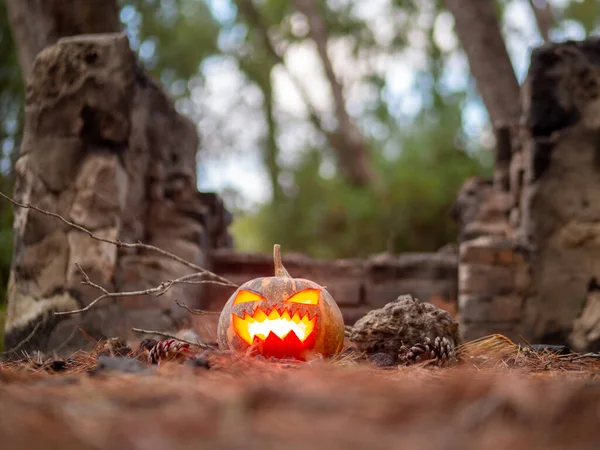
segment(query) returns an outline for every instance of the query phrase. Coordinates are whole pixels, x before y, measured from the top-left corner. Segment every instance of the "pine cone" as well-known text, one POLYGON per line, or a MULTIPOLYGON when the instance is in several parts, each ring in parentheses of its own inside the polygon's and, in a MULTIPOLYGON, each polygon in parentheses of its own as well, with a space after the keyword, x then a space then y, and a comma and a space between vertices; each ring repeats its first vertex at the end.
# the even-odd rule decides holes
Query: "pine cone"
POLYGON ((170 340, 160 341, 154 345, 149 352, 148 357, 148 362, 151 364, 157 364, 164 361, 182 361, 193 357, 189 344, 174 340, 175 339, 168 339, 170 340))
POLYGON ((399 361, 407 365, 429 360, 433 360, 440 366, 444 366, 452 362, 456 361, 456 355, 453 343, 445 337, 440 338, 438 335, 433 342, 429 338, 425 338, 423 343, 419 343, 410 347, 403 346, 400 351, 399 356, 399 361))

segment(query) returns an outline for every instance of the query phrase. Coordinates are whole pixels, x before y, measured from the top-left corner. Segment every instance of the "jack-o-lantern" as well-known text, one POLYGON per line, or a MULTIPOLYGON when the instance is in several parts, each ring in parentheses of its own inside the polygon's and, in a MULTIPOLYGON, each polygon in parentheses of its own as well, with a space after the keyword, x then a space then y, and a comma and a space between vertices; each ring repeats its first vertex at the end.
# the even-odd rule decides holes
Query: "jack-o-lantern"
POLYGON ((340 309, 325 288, 312 281, 299 278, 292 278, 282 264, 279 245, 274 245, 275 276, 253 279, 240 286, 229 299, 221 312, 218 328, 219 345, 222 350, 228 349, 247 354, 260 354, 266 357, 307 359, 318 354, 328 357, 333 355, 342 349, 344 337, 344 324, 340 309))

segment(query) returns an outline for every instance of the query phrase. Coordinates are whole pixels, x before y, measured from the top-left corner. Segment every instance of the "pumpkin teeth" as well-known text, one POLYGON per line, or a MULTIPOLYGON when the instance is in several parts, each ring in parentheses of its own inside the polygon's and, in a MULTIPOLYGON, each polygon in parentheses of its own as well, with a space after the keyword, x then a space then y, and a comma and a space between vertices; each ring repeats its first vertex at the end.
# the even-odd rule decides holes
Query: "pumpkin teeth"
POLYGON ((310 336, 314 329, 316 322, 316 314, 311 317, 308 311, 304 312, 302 316, 297 310, 291 318, 290 313, 286 308, 281 314, 276 307, 267 313, 257 306, 251 317, 246 311, 243 318, 233 314, 233 326, 238 336, 251 345, 257 337, 264 342, 271 333, 283 340, 290 332, 295 334, 298 339, 303 342, 310 336))

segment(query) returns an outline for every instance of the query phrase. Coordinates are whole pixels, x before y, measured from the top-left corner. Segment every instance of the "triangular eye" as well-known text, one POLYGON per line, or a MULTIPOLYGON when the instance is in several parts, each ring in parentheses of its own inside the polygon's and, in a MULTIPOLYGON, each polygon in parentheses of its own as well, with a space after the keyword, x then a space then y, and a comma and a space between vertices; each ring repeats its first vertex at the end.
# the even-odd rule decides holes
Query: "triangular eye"
POLYGON ((321 293, 321 289, 310 289, 310 288, 299 292, 290 297, 286 302, 296 303, 310 305, 317 305, 319 302, 319 298, 321 293))
POLYGON ((237 304, 249 302, 259 302, 265 300, 265 298, 253 292, 244 290, 240 290, 233 303, 233 304, 237 304))

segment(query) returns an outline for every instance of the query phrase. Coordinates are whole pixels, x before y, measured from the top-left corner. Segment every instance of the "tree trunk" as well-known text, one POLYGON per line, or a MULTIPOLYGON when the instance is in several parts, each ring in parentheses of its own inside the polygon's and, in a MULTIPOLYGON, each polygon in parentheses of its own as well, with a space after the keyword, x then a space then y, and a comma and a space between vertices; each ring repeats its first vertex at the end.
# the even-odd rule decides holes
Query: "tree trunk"
MULTIPOLYGON (((352 183, 359 185, 371 180, 373 176, 368 153, 368 148, 358 130, 346 112, 341 87, 334 76, 336 87, 331 90, 339 89, 337 105, 341 105, 341 115, 348 118, 340 120, 340 108, 338 108, 338 128, 332 132, 327 130, 303 86, 295 75, 287 69, 284 59, 276 50, 270 39, 267 28, 263 21, 259 11, 251 0, 235 0, 236 5, 249 23, 259 32, 261 40, 266 50, 273 60, 273 64, 280 64, 287 72, 307 107, 309 115, 309 119, 315 128, 319 130, 325 136, 330 147, 336 154, 339 168, 345 178, 352 183)), ((330 67, 330 62, 325 52, 327 63, 330 67)))
POLYGON ((308 19, 310 37, 314 41, 327 78, 330 86, 335 106, 335 113, 338 124, 337 130, 338 138, 330 141, 337 153, 339 166, 341 170, 350 181, 356 184, 366 184, 373 178, 373 171, 369 157, 369 149, 361 134, 346 109, 345 101, 342 84, 337 78, 327 51, 328 37, 327 27, 319 11, 318 6, 314 0, 295 0, 295 6, 308 19))
POLYGON ((491 0, 446 0, 446 5, 454 16, 456 32, 468 59, 471 72, 476 81, 477 87, 488 112, 493 125, 497 128, 518 122, 520 114, 520 88, 504 42, 495 8, 495 2, 491 0))
MULTIPOLYGON (((197 265, 205 265, 207 252, 213 248, 231 246, 227 229, 230 219, 218 195, 197 192, 196 157, 199 140, 194 124, 177 113, 172 102, 139 64, 125 36, 119 33, 64 38, 53 44, 65 32, 105 32, 118 29, 117 14, 105 15, 116 11, 116 2, 107 0, 35 1, 14 0, 10 2, 15 33, 24 70, 28 75, 23 143, 15 166, 16 180, 14 197, 20 202, 33 204, 60 215, 102 237, 155 245, 197 265)), ((8 289, 5 344, 10 350, 35 329, 37 333, 20 349, 50 351, 60 348, 65 352, 90 345, 76 330, 78 326, 95 339, 114 336, 128 337, 132 326, 173 331, 189 324, 189 314, 174 304, 172 297, 200 308, 201 285, 175 285, 165 297, 142 296, 112 299, 83 314, 72 316, 55 316, 53 312, 76 309, 89 304, 100 293, 80 283, 83 279, 76 265, 83 268, 92 281, 113 292, 143 290, 190 272, 188 268, 170 259, 146 252, 119 249, 113 245, 92 239, 52 218, 27 209, 16 208, 14 224, 14 252, 8 289)))
POLYGON ((529 0, 529 2, 536 20, 537 26, 540 33, 545 43, 550 42, 550 31, 555 24, 554 16, 551 8, 549 4, 546 0, 529 0))
POLYGON ((277 127, 274 108, 275 103, 273 87, 269 76, 265 84, 262 88, 264 97, 265 107, 265 118, 267 126, 265 145, 264 161, 268 171, 271 182, 272 190, 273 202, 276 203, 282 198, 282 190, 279 182, 280 168, 278 161, 279 149, 277 141, 277 127))
POLYGON ((5 0, 10 19, 14 37, 18 47, 19 62, 25 79, 29 76, 36 55, 44 48, 55 43, 62 37, 84 34, 110 33, 120 31, 119 9, 116 0, 5 0))

